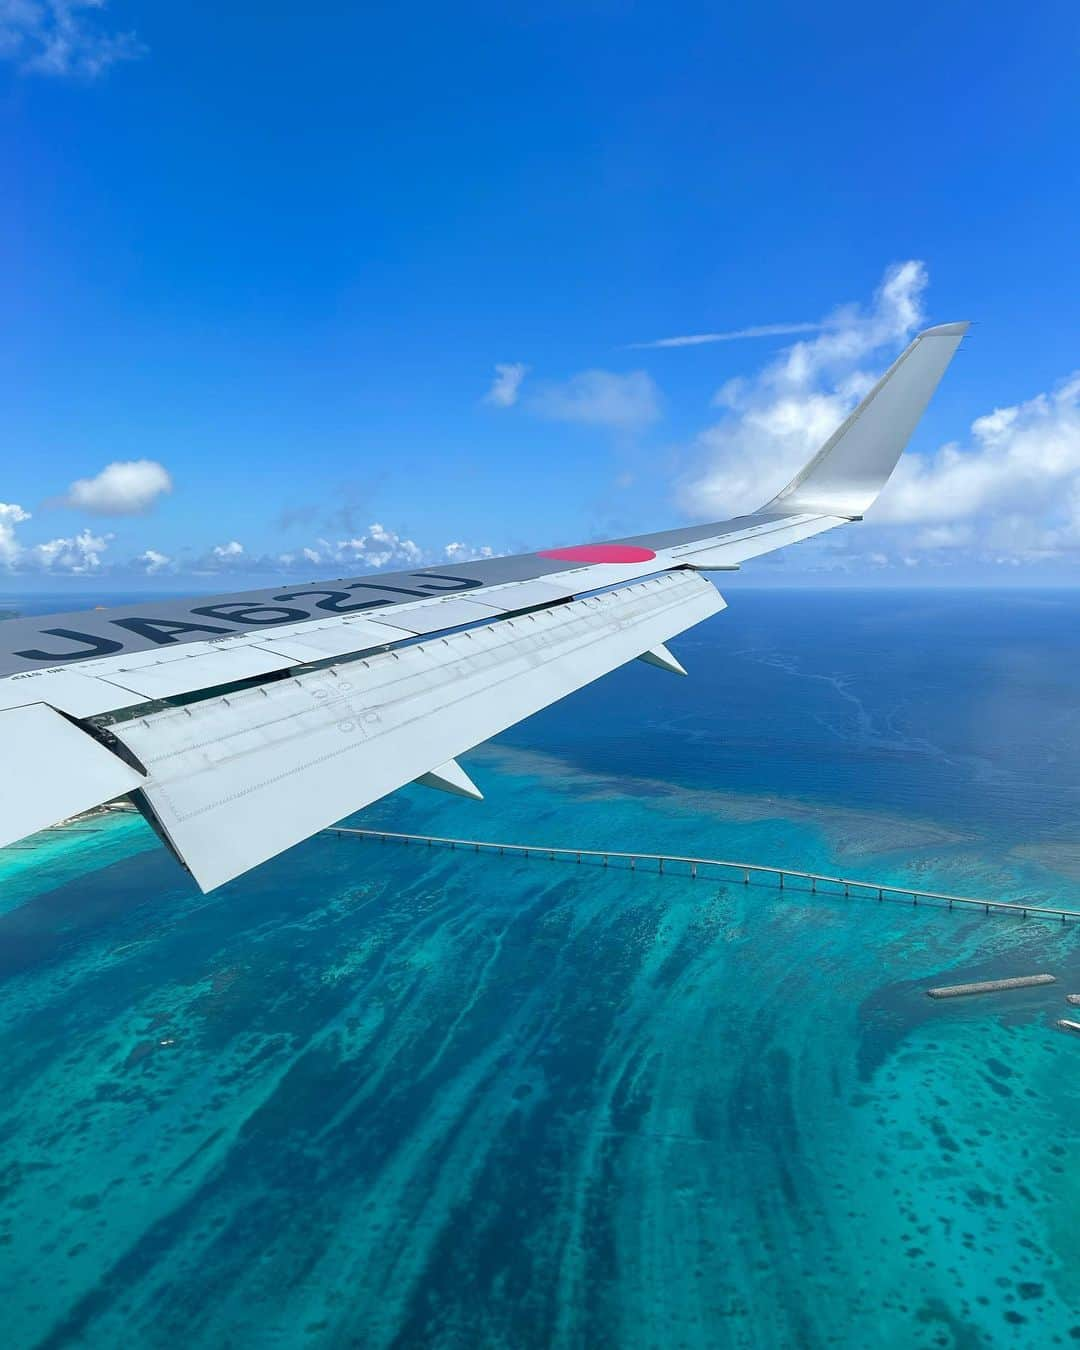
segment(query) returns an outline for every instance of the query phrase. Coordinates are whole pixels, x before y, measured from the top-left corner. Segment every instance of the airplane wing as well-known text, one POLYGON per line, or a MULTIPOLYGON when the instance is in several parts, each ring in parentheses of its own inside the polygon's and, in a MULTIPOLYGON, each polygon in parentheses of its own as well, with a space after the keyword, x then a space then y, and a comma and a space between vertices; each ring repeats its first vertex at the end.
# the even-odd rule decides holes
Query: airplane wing
POLYGON ((685 674, 663 644, 726 606, 704 572, 732 570, 748 559, 860 518, 883 487, 969 325, 961 323, 930 328, 916 338, 826 444, 779 495, 749 516, 614 541, 405 572, 273 588, 218 597, 9 621, 0 625, 0 743, 5 751, 0 793, 0 845, 127 793, 206 892, 387 794, 415 780, 469 796, 480 796, 455 757, 634 658, 685 674))

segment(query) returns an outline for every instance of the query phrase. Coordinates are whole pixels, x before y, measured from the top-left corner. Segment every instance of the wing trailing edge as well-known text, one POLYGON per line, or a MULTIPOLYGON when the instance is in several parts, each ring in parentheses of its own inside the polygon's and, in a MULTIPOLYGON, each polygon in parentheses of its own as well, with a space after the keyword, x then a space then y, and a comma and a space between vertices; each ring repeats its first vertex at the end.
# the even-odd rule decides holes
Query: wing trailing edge
POLYGON ((203 890, 210 890, 389 793, 432 772, 450 780, 449 761, 528 716, 588 684, 724 608, 725 603, 712 584, 691 571, 678 570, 589 597, 252 688, 116 723, 111 730, 149 771, 138 798, 203 890))

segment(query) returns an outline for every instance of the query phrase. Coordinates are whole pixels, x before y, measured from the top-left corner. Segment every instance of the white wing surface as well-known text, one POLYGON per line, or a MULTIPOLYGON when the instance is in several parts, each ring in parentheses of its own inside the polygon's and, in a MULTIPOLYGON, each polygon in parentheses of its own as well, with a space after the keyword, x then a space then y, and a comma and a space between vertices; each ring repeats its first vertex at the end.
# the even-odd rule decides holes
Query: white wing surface
POLYGON ((691 572, 672 572, 605 593, 407 646, 125 722, 114 731, 148 769, 144 797, 166 836, 202 887, 208 890, 433 769, 723 608, 724 602, 710 582, 691 572))
POLYGON ((0 725, 5 760, 0 785, 0 845, 118 795, 130 794, 204 890, 217 886, 413 780, 478 797, 455 757, 634 658, 682 671, 663 643, 725 607, 724 600, 700 572, 731 570, 749 559, 859 518, 882 489, 967 328, 955 323, 921 333, 795 480, 761 510, 735 519, 612 542, 396 574, 275 588, 216 598, 0 623, 0 725))

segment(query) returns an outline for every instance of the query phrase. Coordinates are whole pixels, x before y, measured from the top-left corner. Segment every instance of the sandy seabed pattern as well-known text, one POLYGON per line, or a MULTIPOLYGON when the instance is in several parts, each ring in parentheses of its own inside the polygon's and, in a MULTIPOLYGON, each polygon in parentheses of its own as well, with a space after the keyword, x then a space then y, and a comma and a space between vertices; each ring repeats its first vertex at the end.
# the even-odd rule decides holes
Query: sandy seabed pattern
MULTIPOLYGON (((887 1346, 1066 1345, 1080 1337, 1080 1274, 1073 1256, 1080 1185, 1067 1160, 1080 1098, 1077 1044, 1050 1026, 1059 993, 1033 990, 997 1003, 933 1006, 923 991, 938 976, 1049 968, 1080 987, 1080 953, 1071 928, 544 862, 510 861, 323 837, 209 898, 198 897, 135 819, 106 821, 99 836, 46 845, 39 892, 25 852, 9 856, 21 894, 2 920, 2 1270, 9 1345, 32 1346, 887 1346)), ((505 829, 566 830, 650 843, 701 828, 698 794, 671 794, 661 811, 586 776, 580 789, 546 790, 533 757, 488 756, 505 829)), ((828 847, 820 831, 759 818, 743 803, 736 820, 712 816, 713 837, 807 830, 806 853, 828 847)), ((927 829, 919 851, 925 872, 960 849, 927 829)), ((461 828, 461 807, 423 802, 434 825, 461 828)), ((831 846, 851 822, 838 812, 831 846)))

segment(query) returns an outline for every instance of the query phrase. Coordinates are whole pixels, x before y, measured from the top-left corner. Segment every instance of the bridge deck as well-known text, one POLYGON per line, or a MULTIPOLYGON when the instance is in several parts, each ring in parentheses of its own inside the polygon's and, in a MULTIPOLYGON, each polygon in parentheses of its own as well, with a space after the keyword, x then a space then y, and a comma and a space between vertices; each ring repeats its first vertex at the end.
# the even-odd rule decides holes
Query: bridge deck
POLYGON ((659 874, 673 866, 686 869, 691 879, 714 872, 742 872, 742 884, 749 885, 752 877, 777 877, 780 890, 790 881, 809 882, 811 893, 816 893, 819 885, 841 888, 844 896, 874 894, 879 901, 905 899, 915 905, 926 903, 982 910, 986 913, 1000 912, 1065 921, 1080 919, 1080 910, 1046 906, 1033 902, 995 900, 930 891, 895 884, 840 877, 785 867, 712 858, 611 850, 581 849, 529 844, 474 840, 375 830, 341 826, 332 828, 325 833, 408 844, 413 843, 530 858, 570 858, 580 863, 586 860, 602 860, 602 865, 629 863, 629 870, 636 871, 639 864, 655 864, 659 874))

